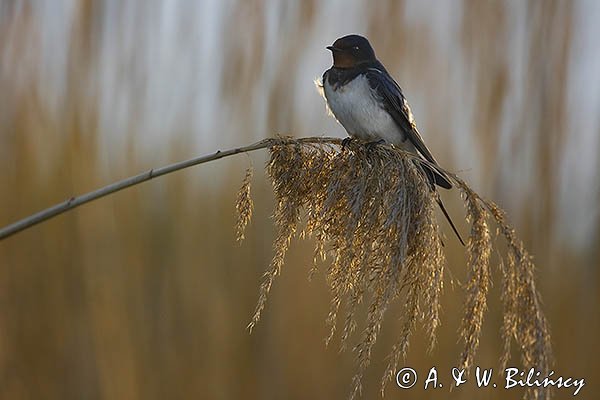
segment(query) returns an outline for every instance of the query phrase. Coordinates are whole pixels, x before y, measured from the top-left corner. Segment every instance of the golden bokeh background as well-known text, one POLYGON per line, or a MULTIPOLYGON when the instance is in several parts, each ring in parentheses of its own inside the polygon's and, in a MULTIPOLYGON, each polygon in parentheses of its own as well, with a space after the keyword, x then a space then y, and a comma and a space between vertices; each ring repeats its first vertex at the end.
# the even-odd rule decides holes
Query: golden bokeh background
MULTIPOLYGON (((0 222, 3 226, 67 198, 153 167, 283 133, 295 136, 344 136, 343 129, 328 115, 312 81, 332 64, 325 47, 346 33, 367 34, 380 59, 404 89, 426 142, 444 167, 459 172, 474 188, 506 209, 537 263, 537 279, 552 333, 557 375, 586 378, 579 398, 600 397, 597 342, 600 332, 600 242, 599 201, 600 101, 599 4, 594 1, 320 1, 232 0, 226 1, 0 0, 0 222)), ((332 399, 348 397, 355 368, 353 352, 338 353, 337 340, 327 349, 324 344, 329 295, 322 272, 307 281, 313 255, 310 241, 295 240, 260 323, 250 335, 246 329, 257 299, 261 276, 271 258, 273 197, 262 169, 267 156, 265 152, 225 159, 160 178, 100 200, 0 242, 0 399, 238 399, 332 399), (241 247, 235 243, 235 195, 248 165, 255 166, 255 215, 241 247)), ((518 399, 523 390, 477 389, 470 383, 449 393, 450 373, 460 354, 457 332, 464 294, 460 285, 447 280, 438 348, 428 354, 418 326, 406 364, 420 372, 420 385, 429 367, 436 365, 445 388, 433 390, 388 388, 384 398, 518 399)), ((379 397, 379 383, 398 330, 401 304, 390 308, 364 381, 363 398, 379 397)), ((497 369, 501 352, 499 279, 496 274, 476 364, 497 369)), ((448 268, 457 281, 465 282, 464 253, 445 224, 448 268)), ((443 193, 455 221, 464 216, 458 192, 443 193)), ((557 399, 573 397, 571 388, 556 390, 557 399)), ((516 351, 510 366, 520 366, 516 351)))

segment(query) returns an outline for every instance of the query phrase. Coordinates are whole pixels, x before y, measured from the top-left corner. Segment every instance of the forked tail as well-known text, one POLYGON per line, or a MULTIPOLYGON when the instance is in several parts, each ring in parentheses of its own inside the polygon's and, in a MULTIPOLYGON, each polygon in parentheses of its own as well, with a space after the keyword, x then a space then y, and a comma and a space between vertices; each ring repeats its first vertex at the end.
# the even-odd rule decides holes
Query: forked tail
POLYGON ((443 203, 438 193, 436 193, 436 199, 439 206, 454 232, 462 245, 465 246, 465 244, 462 238, 454 224, 443 204, 443 203))

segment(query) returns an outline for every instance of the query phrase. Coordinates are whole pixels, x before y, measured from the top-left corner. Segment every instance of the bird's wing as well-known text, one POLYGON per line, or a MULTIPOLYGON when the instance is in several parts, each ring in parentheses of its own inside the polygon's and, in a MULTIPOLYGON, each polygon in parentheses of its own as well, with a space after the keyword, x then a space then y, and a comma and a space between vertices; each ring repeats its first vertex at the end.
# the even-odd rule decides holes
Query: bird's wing
MULTIPOLYGON (((366 71, 366 75, 370 85, 382 99, 386 110, 417 150, 426 160, 435 165, 439 165, 433 155, 427 147, 418 131, 410 108, 399 86, 387 72, 383 66, 380 64, 375 67, 369 67, 366 71)), ((435 183, 445 188, 451 188, 452 186, 446 175, 442 171, 436 170, 434 174, 435 183)))
POLYGON ((371 86, 382 99, 384 103, 386 111, 391 115, 394 120, 423 157, 431 163, 438 164, 434 157, 425 144, 417 129, 412 112, 399 86, 391 76, 384 69, 374 68, 367 68, 367 77, 371 86))

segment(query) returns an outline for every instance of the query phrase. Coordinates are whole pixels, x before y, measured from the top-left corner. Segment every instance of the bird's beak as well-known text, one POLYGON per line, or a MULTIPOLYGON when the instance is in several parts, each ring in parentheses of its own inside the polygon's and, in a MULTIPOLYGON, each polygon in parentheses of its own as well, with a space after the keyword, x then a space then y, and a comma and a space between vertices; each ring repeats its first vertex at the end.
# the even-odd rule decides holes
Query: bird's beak
POLYGON ((333 52, 334 51, 339 50, 339 49, 333 46, 328 46, 325 48, 333 52))

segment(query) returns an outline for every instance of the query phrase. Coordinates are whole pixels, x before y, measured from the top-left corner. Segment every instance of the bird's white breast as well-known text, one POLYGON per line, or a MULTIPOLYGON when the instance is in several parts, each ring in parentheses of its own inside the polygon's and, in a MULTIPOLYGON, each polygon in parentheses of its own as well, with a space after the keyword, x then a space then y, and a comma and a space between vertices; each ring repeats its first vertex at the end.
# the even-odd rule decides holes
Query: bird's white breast
POLYGON ((333 87, 326 78, 323 83, 324 93, 330 110, 341 125, 345 128, 349 135, 367 141, 375 141, 382 139, 389 143, 402 145, 404 141, 404 135, 392 118, 380 103, 375 92, 371 88, 367 79, 364 75, 358 75, 356 78, 344 85, 333 87))

